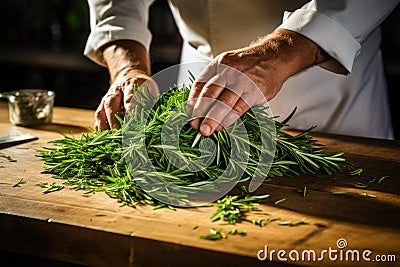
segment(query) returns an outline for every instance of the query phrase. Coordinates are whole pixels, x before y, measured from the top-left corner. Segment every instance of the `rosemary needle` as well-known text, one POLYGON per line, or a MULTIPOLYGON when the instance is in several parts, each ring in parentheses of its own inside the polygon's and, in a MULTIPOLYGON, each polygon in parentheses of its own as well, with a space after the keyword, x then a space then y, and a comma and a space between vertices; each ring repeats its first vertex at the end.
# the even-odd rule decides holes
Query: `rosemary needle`
POLYGON ((274 205, 277 205, 287 200, 285 199, 287 198, 284 198, 280 199, 274 202, 274 205))
POLYGON ((360 176, 363 171, 363 169, 361 168, 354 170, 350 172, 349 171, 349 175, 354 176, 360 176))
POLYGON ((383 176, 378 180, 378 184, 379 184, 385 179, 389 177, 390 176, 383 176))
POLYGON ((304 219, 295 222, 289 221, 280 222, 279 225, 284 226, 296 226, 305 224, 309 224, 305 221, 305 218, 302 218, 304 219))
POLYGON ((12 186, 15 187, 20 187, 21 184, 25 184, 26 182, 27 181, 23 178, 21 178, 17 183, 12 186))
POLYGON ((300 193, 304 196, 302 197, 306 197, 307 191, 307 189, 305 185, 303 189, 299 189, 296 191, 300 193))

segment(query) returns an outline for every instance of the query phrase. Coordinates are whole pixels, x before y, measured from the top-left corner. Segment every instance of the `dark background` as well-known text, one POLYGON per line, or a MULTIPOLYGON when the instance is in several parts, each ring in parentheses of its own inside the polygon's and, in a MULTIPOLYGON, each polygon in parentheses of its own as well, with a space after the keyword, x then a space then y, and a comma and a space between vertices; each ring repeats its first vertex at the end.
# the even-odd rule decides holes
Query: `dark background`
MULTIPOLYGON (((89 31, 89 19, 87 2, 83 0, 11 0, 2 5, 0 12, 0 50, 1 82, 0 91, 8 91, 25 88, 42 88, 56 91, 56 105, 61 106, 95 109, 107 89, 108 81, 108 74, 105 68, 100 67, 83 56, 83 51, 89 31)), ((156 0, 151 9, 149 26, 153 34, 153 40, 151 48, 152 64, 153 73, 171 65, 179 63, 179 58, 181 39, 169 10, 166 0, 156 0)), ((389 89, 389 94, 396 139, 400 139, 400 107, 397 103, 400 93, 398 89, 400 81, 400 58, 398 50, 400 46, 400 8, 399 5, 383 24, 383 41, 382 46, 389 89)))

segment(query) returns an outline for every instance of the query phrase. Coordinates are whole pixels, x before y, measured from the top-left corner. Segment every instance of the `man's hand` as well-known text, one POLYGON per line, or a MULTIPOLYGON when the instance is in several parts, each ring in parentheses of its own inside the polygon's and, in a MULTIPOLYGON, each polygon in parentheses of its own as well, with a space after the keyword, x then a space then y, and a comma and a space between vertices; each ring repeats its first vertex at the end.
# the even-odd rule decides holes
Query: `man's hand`
POLYGON ((97 109, 95 113, 95 129, 98 130, 112 129, 121 127, 120 123, 115 116, 115 114, 121 114, 124 112, 129 112, 133 109, 135 104, 132 100, 134 95, 134 91, 135 85, 141 85, 145 82, 151 78, 146 74, 136 70, 132 70, 116 79, 111 85, 107 93, 102 99, 100 104, 97 109))
POLYGON ((222 53, 214 59, 200 75, 193 85, 188 101, 188 115, 197 118, 190 123, 194 129, 199 129, 203 135, 208 136, 215 131, 228 127, 249 109, 253 105, 264 103, 274 97, 288 78, 308 67, 326 60, 326 57, 315 43, 300 34, 279 28, 271 34, 261 38, 247 47, 222 53))
POLYGON ((105 62, 108 68, 110 75, 111 86, 106 94, 103 98, 95 113, 95 130, 103 130, 117 128, 121 126, 115 115, 124 112, 128 112, 132 110, 135 104, 132 100, 135 92, 134 91, 135 85, 141 85, 147 81, 146 86, 152 95, 156 95, 159 93, 157 85, 150 80, 150 64, 149 55, 143 45, 135 41, 129 40, 120 40, 106 45, 101 51, 105 62))

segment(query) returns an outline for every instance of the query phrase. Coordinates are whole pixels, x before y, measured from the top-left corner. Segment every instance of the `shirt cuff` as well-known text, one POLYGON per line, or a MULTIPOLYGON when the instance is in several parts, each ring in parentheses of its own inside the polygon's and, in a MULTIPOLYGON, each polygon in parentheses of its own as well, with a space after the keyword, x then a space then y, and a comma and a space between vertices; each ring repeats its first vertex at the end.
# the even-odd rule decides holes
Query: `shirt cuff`
POLYGON ((328 16, 318 11, 303 9, 299 9, 293 12, 285 12, 282 24, 277 28, 281 28, 293 31, 301 34, 308 38, 317 44, 335 60, 330 60, 319 65, 332 72, 343 74, 347 74, 351 72, 355 58, 361 52, 361 44, 353 37, 349 31, 337 22, 328 16))
POLYGON ((119 18, 117 22, 115 16, 114 18, 110 18, 110 20, 97 25, 91 32, 89 36, 85 47, 84 54, 86 56, 98 64, 103 66, 107 66, 103 58, 102 54, 99 50, 102 46, 113 41, 120 40, 132 40, 136 41, 140 43, 149 51, 152 35, 148 29, 146 25, 141 26, 142 22, 138 20, 131 18, 119 18), (117 26, 120 25, 133 25, 128 28, 123 26, 117 26))

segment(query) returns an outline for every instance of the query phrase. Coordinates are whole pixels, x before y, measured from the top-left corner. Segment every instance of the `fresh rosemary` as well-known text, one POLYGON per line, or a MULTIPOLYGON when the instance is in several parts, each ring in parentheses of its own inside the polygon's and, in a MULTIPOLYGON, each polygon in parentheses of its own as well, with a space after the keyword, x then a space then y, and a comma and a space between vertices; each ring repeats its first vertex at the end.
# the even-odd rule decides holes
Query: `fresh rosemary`
MULTIPOLYGON (((64 179, 66 184, 77 190, 83 190, 87 193, 101 191, 116 199, 124 205, 133 206, 139 203, 144 203, 159 207, 168 206, 151 196, 137 184, 136 179, 144 177, 152 181, 162 177, 166 182, 180 185, 183 189, 172 196, 161 186, 157 187, 157 182, 151 185, 164 197, 176 197, 184 199, 187 192, 199 190, 200 185, 205 188, 224 173, 230 159, 231 141, 226 130, 216 132, 209 137, 204 137, 186 123, 175 138, 179 141, 179 148, 161 143, 161 134, 163 127, 170 127, 191 119, 186 115, 184 103, 189 96, 189 88, 185 87, 180 89, 174 88, 159 98, 153 108, 149 112, 144 108, 152 101, 151 97, 143 93, 136 112, 126 117, 120 129, 97 131, 89 134, 84 133, 78 138, 64 135, 61 139, 50 141, 51 147, 45 147, 38 151, 46 166, 44 172, 52 174, 57 178, 64 179), (173 155, 178 163, 189 164, 207 154, 206 149, 197 145, 208 138, 216 144, 215 156, 209 166, 196 172, 188 172, 183 168, 178 168, 166 156, 166 152, 173 155), (134 139, 144 133, 145 140, 145 151, 150 159, 152 167, 149 167, 140 145, 144 141, 134 139), (132 137, 128 146, 124 149, 122 142, 124 134, 132 137), (126 157, 134 161, 135 168, 128 167, 125 161, 126 157)), ((329 175, 342 170, 350 166, 342 156, 344 152, 324 152, 324 146, 318 143, 310 134, 312 128, 295 135, 290 134, 282 130, 294 112, 283 122, 274 121, 276 133, 276 150, 267 176, 271 178, 278 176, 298 175, 302 173, 314 173, 321 171, 329 175)), ((255 171, 263 148, 262 143, 260 125, 255 118, 261 117, 270 121, 274 119, 268 117, 264 106, 257 106, 242 116, 242 121, 247 130, 245 139, 238 133, 236 137, 245 140, 245 145, 250 148, 246 165, 240 162, 234 165, 234 171, 240 169, 245 171, 240 183, 243 183, 251 178, 255 171)), ((241 216, 234 217, 229 212, 225 214, 215 214, 214 220, 223 219, 229 222, 240 221, 241 216)), ((260 199, 254 196, 241 199, 242 203, 239 209, 250 208, 252 202, 260 199)), ((228 196, 236 200, 236 196, 228 196)), ((239 207, 229 207, 233 210, 239 207)))

